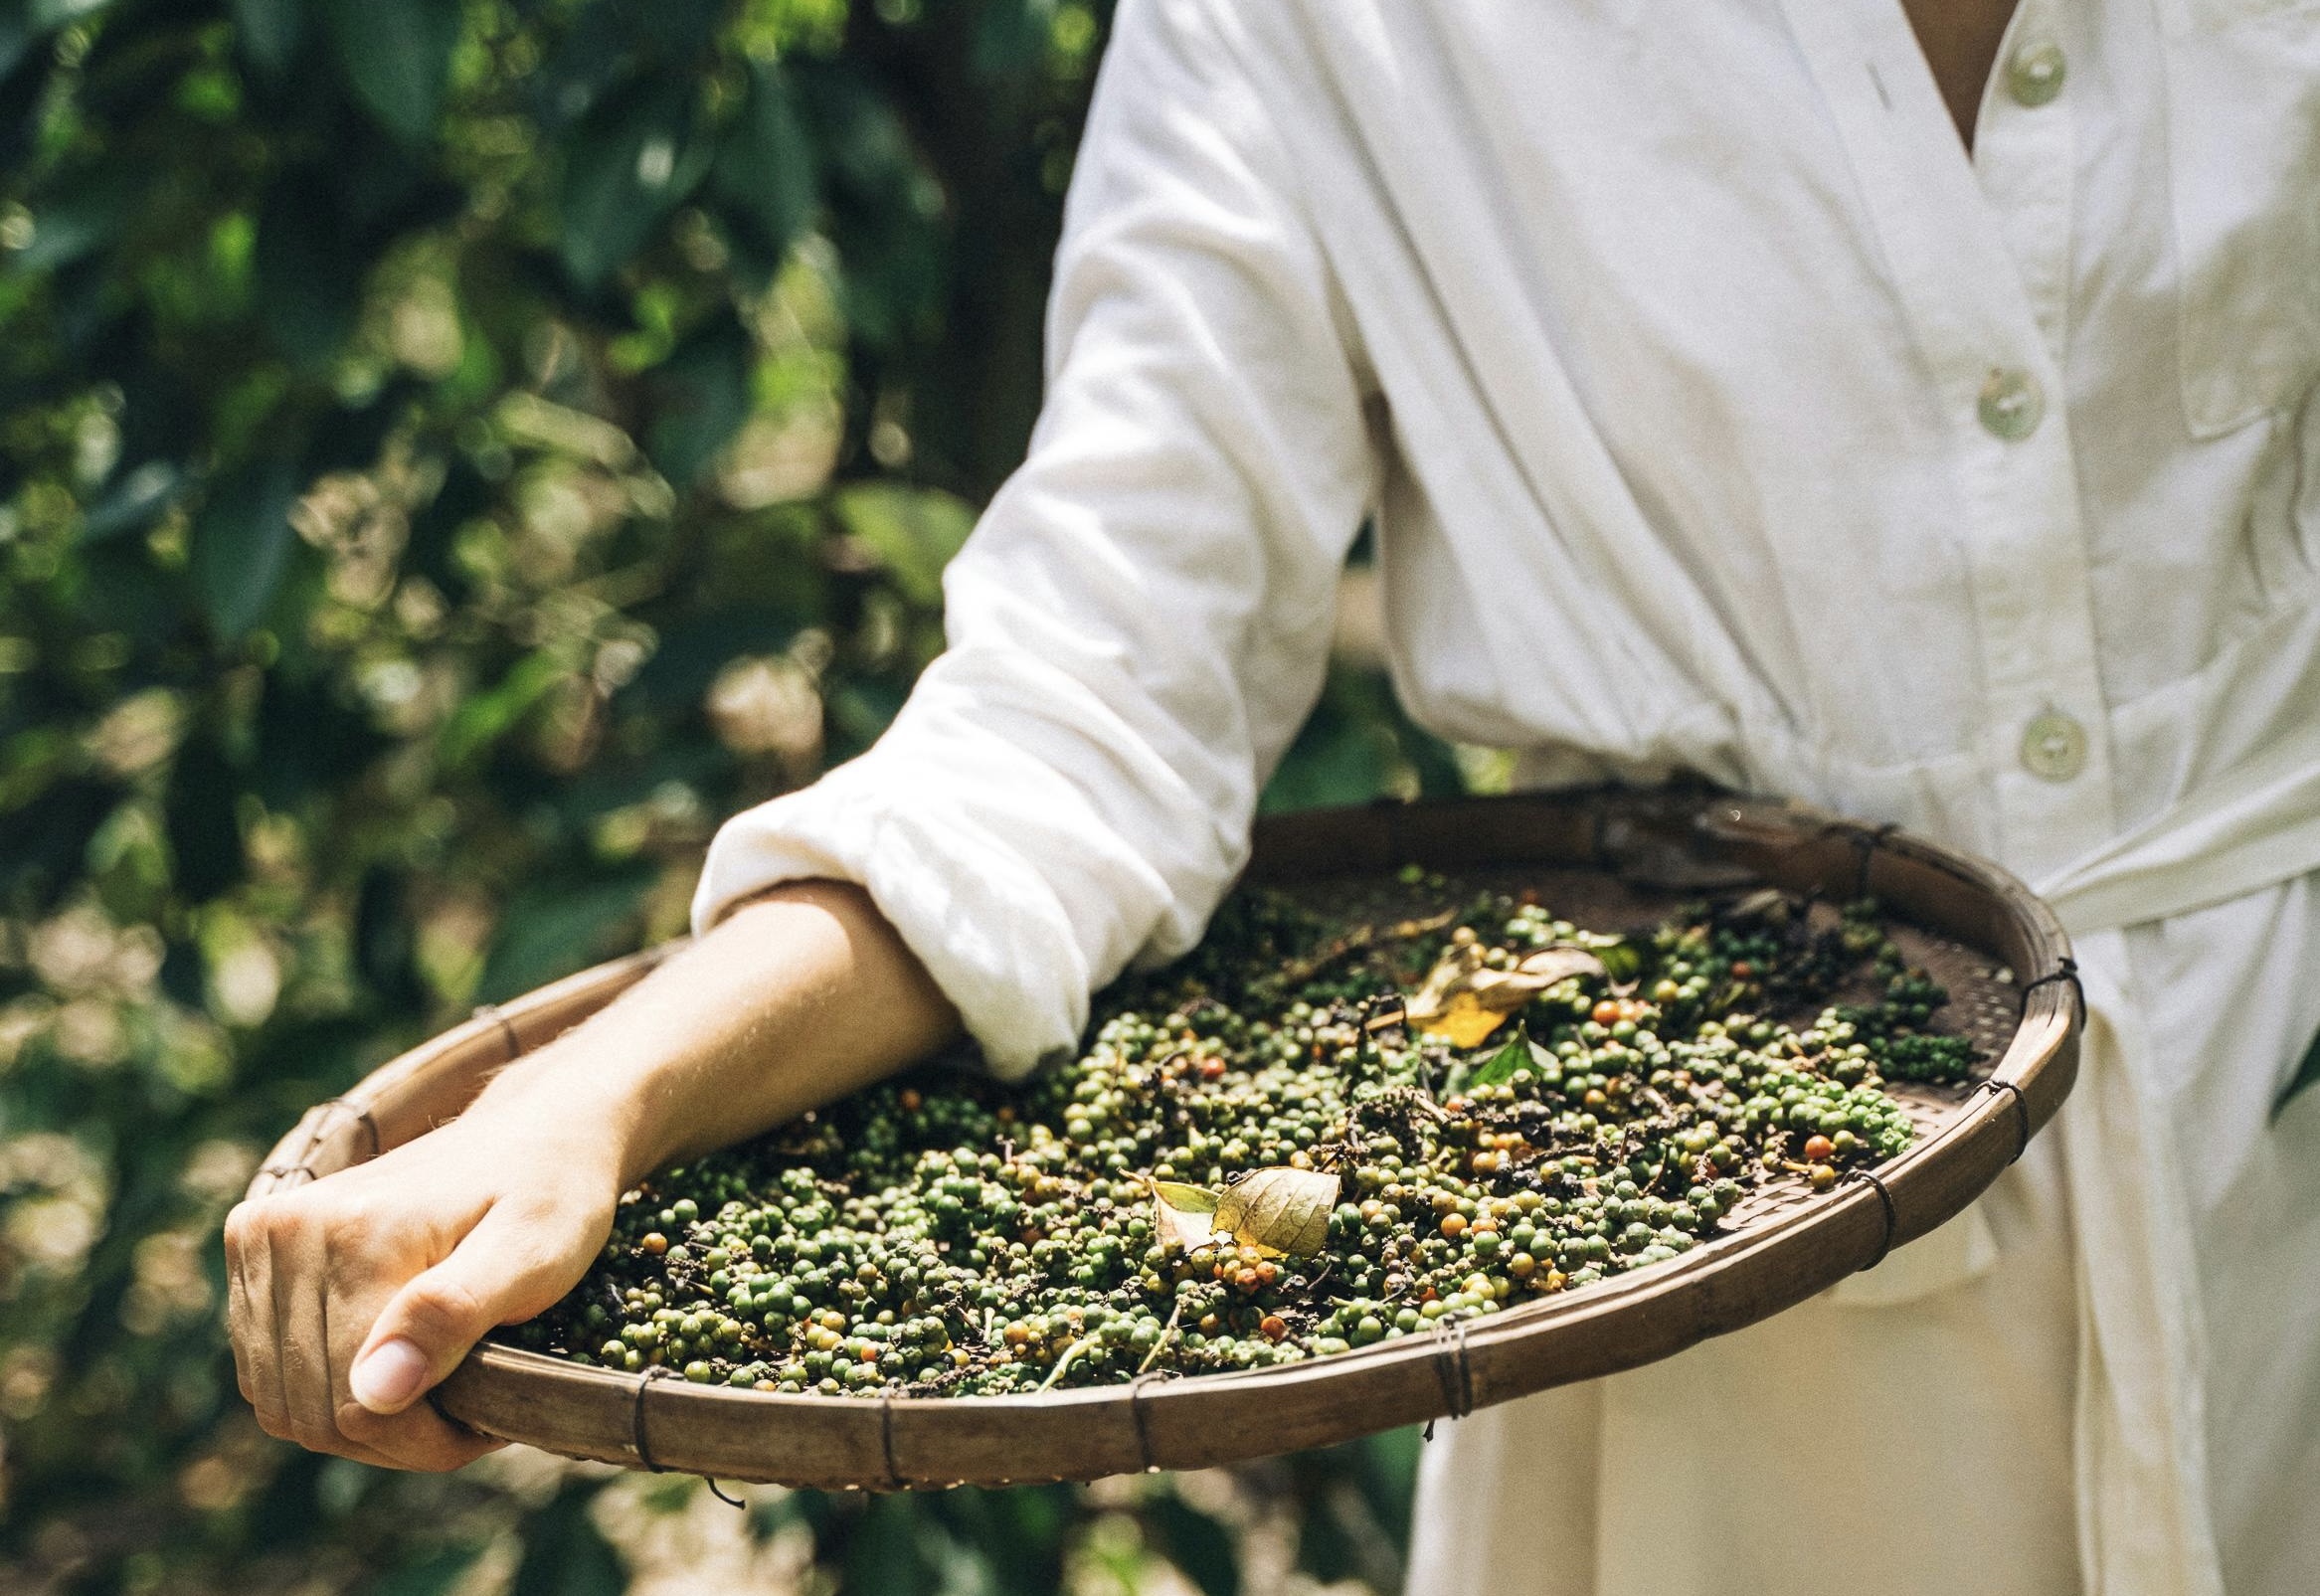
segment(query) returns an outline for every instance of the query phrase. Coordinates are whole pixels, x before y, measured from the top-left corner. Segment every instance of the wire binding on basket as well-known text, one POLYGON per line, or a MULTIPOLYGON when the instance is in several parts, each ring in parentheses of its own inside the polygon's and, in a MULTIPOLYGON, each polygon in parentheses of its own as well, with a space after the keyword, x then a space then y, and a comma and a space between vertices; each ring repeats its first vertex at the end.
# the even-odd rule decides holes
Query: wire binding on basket
POLYGON ((491 1020, 497 1024, 507 1047, 507 1058, 510 1063, 525 1052, 520 1034, 502 1009, 496 1004, 487 1002, 476 1006, 472 1011, 472 1018, 491 1020))
POLYGON ((1141 1388, 1146 1381, 1157 1377, 1150 1370, 1140 1372, 1130 1381, 1129 1408, 1137 1442, 1141 1473, 1154 1473, 1158 1467, 1153 1457, 1146 1416, 1142 1403, 1141 1388))
POLYGON ((1977 1090, 1994 1093, 2003 1091, 2012 1095, 2017 1117, 2018 1145, 2015 1153, 2008 1162, 2018 1161, 2026 1151, 2032 1134, 2031 1119, 2025 1095, 2016 1083, 1993 1077, 1982 1082, 1977 1090))
POLYGON ((1857 900, 1869 896, 1869 880, 1874 853, 1900 828, 1896 822, 1886 822, 1872 826, 1864 826, 1848 822, 1836 822, 1827 827, 1827 834, 1840 836, 1852 844, 1857 852, 1856 877, 1852 897, 1857 900))
POLYGON ((344 1097, 334 1097, 319 1105, 313 1130, 309 1135, 307 1146, 300 1157, 301 1164, 321 1143, 324 1127, 331 1111, 351 1112, 367 1134, 370 1145, 369 1157, 377 1157, 383 1150, 381 1135, 370 1110, 344 1097))
POLYGON ((893 1440, 892 1399, 890 1395, 880 1394, 880 1433, 882 1457, 886 1473, 886 1490, 902 1490, 907 1486, 895 1462, 893 1440))
POLYGON ((1855 1168, 1846 1172, 1840 1183, 1867 1183, 1874 1188, 1880 1200, 1884 1218, 1884 1227, 1881 1240, 1873 1258, 1860 1268, 1862 1273, 1878 1267, 1889 1253, 1897 1226, 1897 1211, 1890 1191, 1879 1176, 1866 1168, 1855 1168))
MULTIPOLYGON (((1447 1326, 1438 1321, 1434 1335, 1434 1367, 1453 1421, 1463 1419, 1473 1411, 1472 1374, 1467 1352, 1468 1320, 1461 1320, 1447 1326)), ((1430 1419, 1424 1430, 1425 1439, 1432 1440, 1435 1421, 1430 1419)))
POLYGON ((2074 958, 2062 956, 2054 970, 2028 982, 2022 989, 2022 1013, 2027 1014, 2031 994, 2041 987, 2050 984, 2066 981, 2072 989, 2078 1019, 2082 1024, 2086 1010, 2083 986, 2074 958))
POLYGON ((648 1444, 644 1400, 646 1390, 653 1381, 672 1377, 673 1371, 663 1365, 651 1365, 642 1370, 632 1391, 631 1422, 632 1446, 642 1467, 649 1473, 669 1472, 653 1458, 648 1444))
POLYGON ((721 1502, 739 1510, 747 1511, 748 1505, 746 1501, 726 1494, 714 1477, 702 1476, 708 1491, 721 1502))

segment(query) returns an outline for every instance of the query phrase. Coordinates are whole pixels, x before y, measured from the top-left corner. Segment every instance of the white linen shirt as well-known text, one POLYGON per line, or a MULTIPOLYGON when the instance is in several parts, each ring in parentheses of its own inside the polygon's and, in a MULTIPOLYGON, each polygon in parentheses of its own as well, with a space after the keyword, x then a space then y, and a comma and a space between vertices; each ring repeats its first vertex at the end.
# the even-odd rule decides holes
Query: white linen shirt
MULTIPOLYGON (((1533 770, 1647 777, 1677 769, 1909 827, 2001 861, 2051 896, 2080 941, 2100 1002, 2062 1150, 2081 1334, 2075 1483, 2082 1577, 2101 1591, 2217 1590, 2203 1306, 2187 1262, 2202 1234, 2165 1103, 2200 1070, 2281 1079, 2294 1058, 2157 1058, 2123 928, 2264 897, 2320 861, 2320 5, 2310 0, 2022 0, 1966 153, 1895 0, 1123 0, 1074 180, 1048 326, 1049 396, 1029 452, 946 577, 950 646, 870 753, 721 830, 698 889, 696 924, 781 879, 860 880, 959 1007, 995 1068, 1013 1073, 1074 1044, 1094 985, 1189 947, 1242 862, 1257 793, 1319 691, 1340 562, 1364 518, 1376 521, 1392 674, 1413 714, 1449 738, 1536 751, 1533 770)), ((2178 974, 2222 992, 2244 986, 2246 951, 2178 974)), ((2320 999, 2296 991, 2276 1028, 2320 1022, 2320 999)))

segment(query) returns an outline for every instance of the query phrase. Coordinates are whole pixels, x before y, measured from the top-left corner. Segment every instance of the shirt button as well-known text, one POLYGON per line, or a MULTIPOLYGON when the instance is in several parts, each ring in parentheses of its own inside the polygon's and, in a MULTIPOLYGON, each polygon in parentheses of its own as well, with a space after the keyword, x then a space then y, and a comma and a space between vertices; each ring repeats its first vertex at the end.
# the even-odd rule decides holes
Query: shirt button
POLYGON ((1989 433, 2003 440, 2018 441, 2027 438, 2040 426, 2044 408, 2043 390, 2033 374, 2014 368, 1995 368, 1991 372, 1979 395, 1978 413, 1981 424, 1989 433))
POLYGON ((2031 774, 2047 781, 2060 783, 2071 781, 2083 771, 2087 755, 2087 737, 2083 726, 2074 718, 2052 707, 2033 718, 2026 727, 2021 750, 2022 764, 2031 774))
POLYGON ((2048 103, 2059 93, 2065 75, 2065 57, 2059 46, 2050 40, 2027 41, 2016 49, 2007 65, 2007 85, 2012 97, 2022 106, 2035 107, 2048 103))

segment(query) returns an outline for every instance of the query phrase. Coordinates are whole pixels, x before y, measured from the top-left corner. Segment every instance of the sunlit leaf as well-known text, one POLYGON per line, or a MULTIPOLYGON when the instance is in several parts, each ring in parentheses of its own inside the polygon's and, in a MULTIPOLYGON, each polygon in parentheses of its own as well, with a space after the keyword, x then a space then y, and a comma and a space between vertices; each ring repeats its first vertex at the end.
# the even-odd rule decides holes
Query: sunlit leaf
POLYGON ((1277 1165, 1253 1171, 1225 1188, 1212 1218, 1215 1229, 1230 1233, 1236 1240, 1292 1257, 1313 1256, 1326 1244, 1330 1217, 1339 1189, 1339 1179, 1335 1173, 1277 1165))
POLYGON ((973 508, 949 493, 891 483, 867 483, 841 490, 832 504, 842 525, 877 555, 907 599, 930 607, 940 602, 942 571, 971 533, 976 520, 973 508))

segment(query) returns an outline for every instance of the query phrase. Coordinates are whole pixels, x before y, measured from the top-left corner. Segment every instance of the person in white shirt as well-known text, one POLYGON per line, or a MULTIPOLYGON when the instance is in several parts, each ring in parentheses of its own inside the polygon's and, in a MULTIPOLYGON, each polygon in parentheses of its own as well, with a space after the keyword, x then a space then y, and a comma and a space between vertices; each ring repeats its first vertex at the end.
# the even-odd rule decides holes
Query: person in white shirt
POLYGON ((1414 1591, 1673 1596, 1838 1580, 1886 1593, 2308 1596, 2320 1570, 2320 1092, 2273 1112, 2320 1006, 2320 11, 2314 0, 1754 0, 1649 7, 1632 0, 1123 0, 1074 181, 1048 326, 1050 392, 1029 452, 946 577, 948 648, 868 755, 726 825, 703 870, 693 947, 606 1014, 499 1078, 468 1117, 356 1170, 239 1211, 229 1227, 239 1369, 268 1429, 371 1461, 450 1467, 478 1449, 416 1400, 489 1326, 543 1309, 586 1269, 623 1187, 662 1160, 740 1138, 896 1067, 962 1024, 1003 1074, 1073 1046, 1095 985, 1189 947, 1243 860, 1257 792, 1319 691, 1340 562, 1364 520, 1376 526, 1393 676, 1412 712, 1449 737, 1523 750, 1532 781, 1651 780, 1678 770, 1916 830, 1999 860, 2051 897, 2075 937, 2090 1012, 2081 1083, 2056 1128, 1963 1218, 1815 1303, 1648 1369, 1475 1414, 1429 1447, 1413 1558, 1414 1591))

